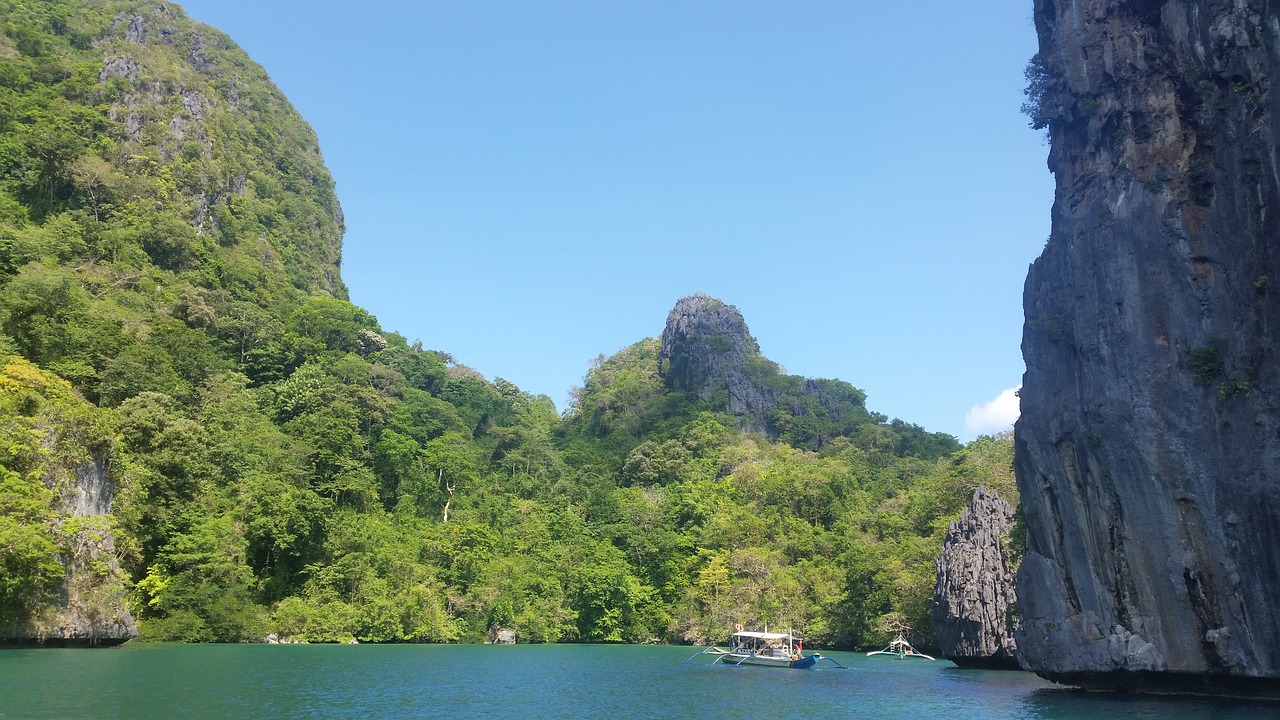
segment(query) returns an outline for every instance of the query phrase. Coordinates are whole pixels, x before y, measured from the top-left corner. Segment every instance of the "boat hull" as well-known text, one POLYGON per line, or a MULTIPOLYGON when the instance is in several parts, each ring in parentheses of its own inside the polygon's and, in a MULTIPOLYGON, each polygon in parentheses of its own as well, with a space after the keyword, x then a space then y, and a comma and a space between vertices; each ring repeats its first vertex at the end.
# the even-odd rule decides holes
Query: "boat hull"
POLYGON ((719 662, 733 666, 746 665, 795 669, 804 669, 814 666, 818 659, 816 655, 802 656, 794 660, 785 656, 774 656, 752 655, 733 653, 727 653, 719 656, 719 662))
POLYGON ((927 660, 936 660, 932 657, 921 653, 909 653, 893 651, 873 651, 866 653, 868 657, 883 655, 902 659, 913 658, 927 660))

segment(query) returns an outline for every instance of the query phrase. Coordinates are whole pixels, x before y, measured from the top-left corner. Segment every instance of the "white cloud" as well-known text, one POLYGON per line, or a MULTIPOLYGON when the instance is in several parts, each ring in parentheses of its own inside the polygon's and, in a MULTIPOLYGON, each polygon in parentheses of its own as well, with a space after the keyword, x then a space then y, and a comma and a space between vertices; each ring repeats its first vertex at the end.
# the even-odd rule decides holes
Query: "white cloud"
POLYGON ((979 434, 991 434, 1010 429, 1018 418, 1020 413, 1020 405, 1017 393, 1021 385, 1002 391, 996 398, 988 402, 972 406, 965 416, 965 426, 968 431, 979 434))

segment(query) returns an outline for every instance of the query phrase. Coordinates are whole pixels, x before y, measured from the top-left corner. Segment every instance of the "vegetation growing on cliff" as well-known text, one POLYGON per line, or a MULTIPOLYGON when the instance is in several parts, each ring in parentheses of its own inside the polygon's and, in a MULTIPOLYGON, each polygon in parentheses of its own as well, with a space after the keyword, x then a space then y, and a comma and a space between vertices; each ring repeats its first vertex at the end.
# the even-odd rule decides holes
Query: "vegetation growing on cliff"
MULTIPOLYGON (((190 22, 171 4, 119 1, 0 2, 0 343, 14 372, 60 389, 57 401, 97 419, 94 447, 108 453, 115 482, 116 540, 144 637, 193 641, 259 639, 269 631, 309 641, 478 641, 500 626, 534 642, 717 639, 735 622, 793 624, 819 644, 858 645, 880 641, 876 621, 892 612, 926 629, 933 565, 946 526, 979 482, 1012 493, 1009 438, 984 438, 962 449, 951 439, 866 410, 862 392, 840 381, 816 381, 843 413, 838 419, 791 386, 803 382, 760 357, 750 371, 790 400, 769 418, 769 437, 741 432, 721 404, 665 387, 658 374, 656 340, 644 340, 593 367, 564 419, 545 396, 531 396, 503 379, 486 380, 448 356, 381 328, 376 318, 347 301, 337 270, 342 217, 313 135, 258 68, 223 35, 190 22)), ((6 549, 0 611, 45 602, 52 572, 54 505, 15 433, 0 454, 0 536, 6 549)), ((39 415, 25 394, 0 384, 0 421, 23 428, 39 415)))
POLYGON ((1028 62, 1024 70, 1024 75, 1027 85, 1024 91, 1026 99, 1020 109, 1029 119, 1030 128, 1038 130, 1047 129, 1053 117, 1053 99, 1051 95, 1053 88, 1053 77, 1046 59, 1037 53, 1028 62))
MULTIPOLYGON (((59 496, 74 495, 75 469, 110 453, 113 440, 110 414, 95 408, 75 394, 68 382, 22 359, 0 352, 0 638, 9 638, 16 627, 44 629, 46 609, 58 601, 66 571, 58 558, 71 555, 86 519, 66 518, 59 511, 59 496)), ((103 568, 103 579, 117 584, 119 580, 103 568)))

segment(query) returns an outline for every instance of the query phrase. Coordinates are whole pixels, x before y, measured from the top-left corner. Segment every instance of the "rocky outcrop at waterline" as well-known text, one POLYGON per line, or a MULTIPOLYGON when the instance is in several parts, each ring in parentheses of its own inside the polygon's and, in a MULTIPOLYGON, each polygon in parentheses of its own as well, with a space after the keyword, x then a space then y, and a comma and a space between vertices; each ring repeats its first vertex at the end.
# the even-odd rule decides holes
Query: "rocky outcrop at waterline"
POLYGON ((125 601, 124 575, 116 560, 113 531, 109 515, 113 483, 108 478, 105 458, 98 456, 75 469, 71 478, 50 478, 60 490, 57 505, 60 517, 55 522, 55 533, 61 540, 57 561, 65 568, 64 576, 53 601, 15 623, 0 627, 0 645, 59 647, 107 647, 121 644, 136 637, 138 633, 125 601))
POLYGON ((1014 520, 1014 509, 1007 502, 980 486, 975 491, 969 506, 958 519, 951 522, 937 564, 937 578, 933 595, 933 626, 940 653, 961 667, 1015 669, 1019 668, 1013 634, 1016 624, 1016 604, 1013 572, 1010 565, 1007 547, 1014 520))
POLYGON ((513 629, 495 626, 490 628, 488 632, 488 642, 491 644, 515 644, 517 640, 517 634, 513 629))
POLYGON ((110 465, 112 437, 104 414, 75 395, 68 383, 20 359, 0 357, 0 436, 6 440, 0 447, 0 547, 0 642, 0 646, 33 646, 66 647, 118 645, 138 635, 124 600, 125 577, 116 560, 110 511, 114 489, 110 465))
POLYGON ((1280 168, 1276 163, 1280 122, 1271 80, 1280 70, 1280 8, 1261 0, 1035 0, 1040 52, 1029 68, 1031 116, 1051 133, 1049 165, 1057 178, 1051 238, 1026 279, 1023 352, 1026 363, 1016 444, 1016 466, 1029 547, 1018 574, 1019 655, 1026 666, 1053 680, 1094 688, 1269 695, 1280 694, 1280 363, 1271 328, 1280 328, 1280 168))

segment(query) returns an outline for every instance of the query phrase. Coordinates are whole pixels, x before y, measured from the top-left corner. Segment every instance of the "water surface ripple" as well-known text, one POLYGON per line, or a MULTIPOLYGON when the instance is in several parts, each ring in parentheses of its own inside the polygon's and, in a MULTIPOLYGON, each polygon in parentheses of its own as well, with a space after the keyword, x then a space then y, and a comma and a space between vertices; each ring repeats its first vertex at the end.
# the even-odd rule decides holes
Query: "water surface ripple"
POLYGON ((829 653, 851 669, 786 670, 681 664, 695 649, 681 647, 573 645, 463 646, 304 646, 136 644, 108 650, 16 650, 0 652, 0 718, 415 718, 557 720, 568 718, 650 719, 749 718, 867 718, 972 720, 1103 720, 1107 718, 1149 718, 1153 720, 1280 720, 1280 705, 1221 700, 1145 698, 1086 694, 1061 690, 1027 673, 959 670, 947 662, 870 658, 854 653, 829 653))

